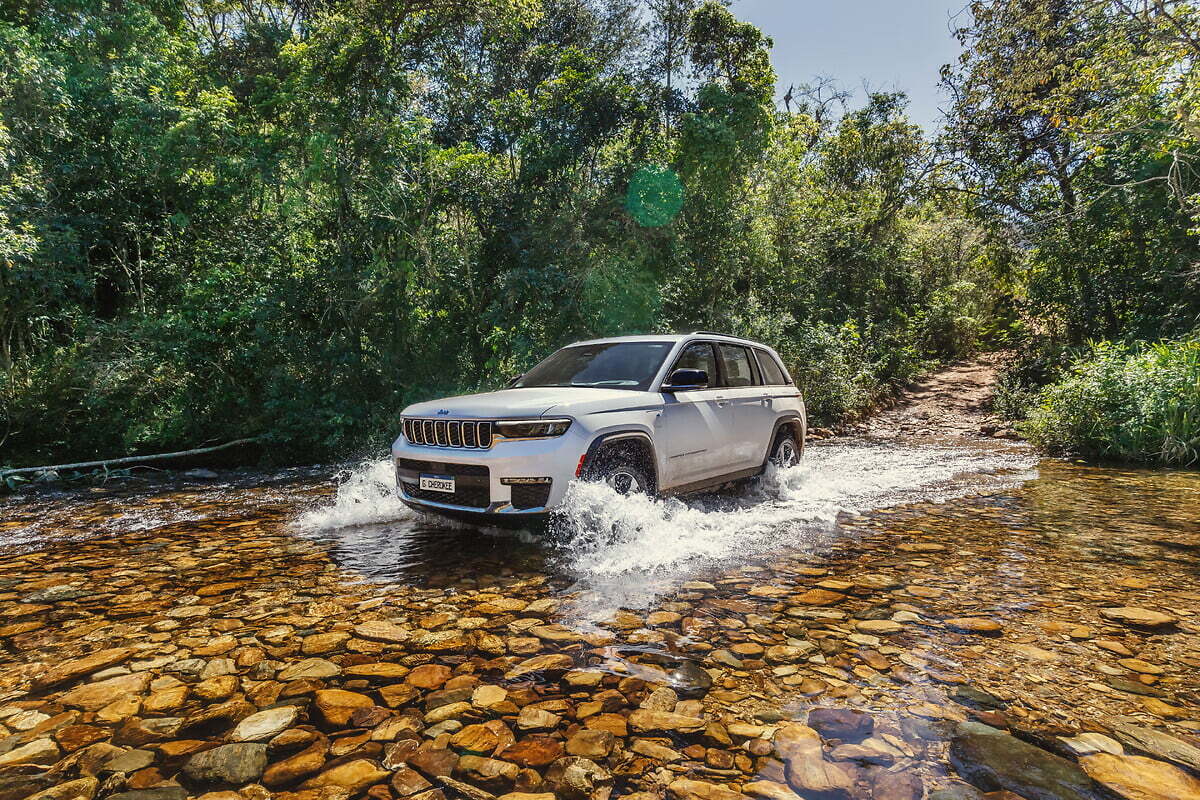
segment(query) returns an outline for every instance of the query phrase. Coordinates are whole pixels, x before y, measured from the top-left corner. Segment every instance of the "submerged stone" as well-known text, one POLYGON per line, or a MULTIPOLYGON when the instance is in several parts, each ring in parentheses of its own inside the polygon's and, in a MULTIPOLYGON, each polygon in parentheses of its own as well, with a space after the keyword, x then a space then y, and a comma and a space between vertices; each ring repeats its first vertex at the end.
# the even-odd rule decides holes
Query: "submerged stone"
POLYGON ((1104 794, 1086 773, 1075 764, 999 730, 976 722, 963 722, 957 726, 951 743, 950 762, 959 775, 985 792, 1005 790, 1019 795, 1027 800, 1096 800, 1104 794))

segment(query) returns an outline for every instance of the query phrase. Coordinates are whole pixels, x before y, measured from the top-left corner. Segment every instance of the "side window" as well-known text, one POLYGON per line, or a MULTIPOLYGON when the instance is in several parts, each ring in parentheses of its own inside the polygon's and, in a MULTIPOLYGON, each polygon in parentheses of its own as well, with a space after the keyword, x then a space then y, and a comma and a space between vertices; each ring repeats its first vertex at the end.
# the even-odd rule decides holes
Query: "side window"
POLYGON ((706 342, 695 342, 685 347, 671 370, 672 374, 677 369, 692 369, 703 370, 708 374, 709 386, 716 386, 718 382, 718 376, 716 359, 711 344, 706 342))
POLYGON ((718 349, 725 379, 725 386, 732 387, 743 387, 755 385, 755 376, 749 351, 745 347, 718 343, 718 349))
POLYGON ((778 363, 772 355, 765 350, 757 349, 756 352, 759 364, 762 371, 764 384, 771 385, 786 385, 788 381, 778 363))

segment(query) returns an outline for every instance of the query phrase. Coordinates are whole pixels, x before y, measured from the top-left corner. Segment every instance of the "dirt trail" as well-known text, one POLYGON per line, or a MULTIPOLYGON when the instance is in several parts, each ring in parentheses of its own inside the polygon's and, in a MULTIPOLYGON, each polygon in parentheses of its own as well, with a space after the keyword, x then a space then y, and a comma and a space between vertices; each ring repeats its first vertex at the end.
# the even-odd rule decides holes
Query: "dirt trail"
POLYGON ((999 374, 1010 354, 1006 353, 988 353, 969 360, 956 362, 924 377, 906 387, 894 405, 856 426, 858 432, 882 436, 897 434, 943 436, 968 436, 1012 439, 1019 438, 1007 421, 992 412, 991 400, 999 374))

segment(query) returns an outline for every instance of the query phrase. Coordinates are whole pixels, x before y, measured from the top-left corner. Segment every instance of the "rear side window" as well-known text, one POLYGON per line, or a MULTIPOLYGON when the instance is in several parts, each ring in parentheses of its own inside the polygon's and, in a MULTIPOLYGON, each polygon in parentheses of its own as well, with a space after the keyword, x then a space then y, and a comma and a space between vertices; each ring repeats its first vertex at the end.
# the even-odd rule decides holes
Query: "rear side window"
POLYGON ((762 371, 764 385, 786 385, 788 381, 781 368, 773 356, 765 350, 757 349, 758 362, 762 371))
POLYGON ((707 373, 710 387, 717 384, 718 376, 716 360, 713 350, 712 345, 706 342, 696 342, 688 345, 683 351, 670 372, 680 369, 689 369, 702 370, 707 373))
POLYGON ((725 380, 725 386, 732 387, 739 387, 752 386, 756 384, 755 375, 750 354, 746 347, 721 343, 717 345, 725 380))

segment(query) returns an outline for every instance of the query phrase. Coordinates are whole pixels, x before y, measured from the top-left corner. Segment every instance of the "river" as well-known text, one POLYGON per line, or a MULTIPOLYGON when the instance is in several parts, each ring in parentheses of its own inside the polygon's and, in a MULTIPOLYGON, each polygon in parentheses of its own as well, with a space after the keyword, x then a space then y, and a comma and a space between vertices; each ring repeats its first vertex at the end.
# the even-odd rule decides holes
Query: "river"
POLYGON ((5 498, 0 535, 0 800, 36 794, 162 800, 238 788, 241 797, 470 797, 549 793, 581 800, 645 793, 684 798, 954 800, 1002 788, 1023 797, 1200 797, 1200 657, 1200 472, 1113 469, 1038 458, 1021 444, 963 439, 860 439, 811 445, 802 464, 739 492, 681 501, 618 497, 603 486, 575 486, 564 518, 547 533, 484 531, 423 518, 398 503, 387 462, 366 463, 332 481, 318 470, 5 498))

